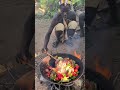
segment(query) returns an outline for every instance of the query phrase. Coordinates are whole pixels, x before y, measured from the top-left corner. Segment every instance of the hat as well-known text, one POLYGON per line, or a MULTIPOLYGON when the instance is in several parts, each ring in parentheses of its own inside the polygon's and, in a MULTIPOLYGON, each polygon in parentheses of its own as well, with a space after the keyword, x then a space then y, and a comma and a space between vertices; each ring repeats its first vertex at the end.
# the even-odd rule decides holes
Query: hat
POLYGON ((71 4, 72 3, 71 0, 59 0, 59 5, 63 4, 67 5, 65 4, 71 4))

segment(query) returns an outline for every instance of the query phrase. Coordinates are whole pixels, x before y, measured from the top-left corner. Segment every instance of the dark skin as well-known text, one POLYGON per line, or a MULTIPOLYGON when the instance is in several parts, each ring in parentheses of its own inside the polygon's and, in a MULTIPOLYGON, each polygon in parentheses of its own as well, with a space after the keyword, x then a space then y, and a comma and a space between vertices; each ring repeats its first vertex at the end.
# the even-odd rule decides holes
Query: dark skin
POLYGON ((45 37, 44 48, 45 49, 49 50, 47 48, 47 47, 51 33, 52 33, 54 27, 58 24, 58 20, 57 20, 59 15, 56 15, 55 18, 54 16, 50 26, 48 31, 45 37))
POLYGON ((30 14, 27 20, 24 25, 24 31, 22 41, 22 47, 20 53, 19 52, 16 56, 16 61, 19 63, 23 63, 23 61, 26 61, 27 62, 32 59, 32 56, 30 52, 29 51, 30 44, 34 35, 35 31, 35 21, 34 8, 33 9, 30 14))
MULTIPOLYGON (((76 16, 71 14, 75 14, 71 11, 70 10, 70 6, 68 5, 65 6, 63 5, 60 6, 61 11, 62 12, 60 12, 53 17, 51 24, 47 33, 45 37, 44 46, 42 50, 42 52, 48 51, 47 44, 48 46, 50 36, 55 26, 59 23, 63 23, 63 16, 65 18, 64 14, 65 12, 68 16, 68 14, 73 16, 73 17, 69 19, 74 20, 76 20, 76 16)), ((70 23, 68 22, 70 21, 65 19, 67 24, 70 23)), ((70 15, 69 17, 71 17, 70 15)))

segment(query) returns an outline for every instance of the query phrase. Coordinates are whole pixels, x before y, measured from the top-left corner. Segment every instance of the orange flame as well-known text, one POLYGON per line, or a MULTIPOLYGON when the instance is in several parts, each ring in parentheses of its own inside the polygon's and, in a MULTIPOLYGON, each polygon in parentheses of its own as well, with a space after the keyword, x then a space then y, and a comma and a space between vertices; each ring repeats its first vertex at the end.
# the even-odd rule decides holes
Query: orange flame
POLYGON ((98 72, 102 74, 102 75, 108 79, 110 78, 112 74, 111 74, 110 70, 106 67, 104 67, 100 66, 100 61, 99 63, 100 59, 101 58, 96 57, 96 61, 95 66, 96 72, 98 72))
POLYGON ((81 59, 81 55, 79 54, 75 51, 74 52, 74 56, 80 59, 81 59))

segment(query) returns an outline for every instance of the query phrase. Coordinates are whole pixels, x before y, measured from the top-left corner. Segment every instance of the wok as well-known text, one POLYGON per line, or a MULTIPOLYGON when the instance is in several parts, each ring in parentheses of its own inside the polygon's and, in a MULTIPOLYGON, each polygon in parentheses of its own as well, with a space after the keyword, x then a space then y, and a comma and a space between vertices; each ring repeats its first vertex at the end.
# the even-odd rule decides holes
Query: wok
POLYGON ((41 61, 40 66, 40 72, 43 77, 50 82, 56 84, 63 85, 67 85, 71 84, 76 80, 80 78, 83 74, 84 70, 84 67, 82 61, 76 57, 70 54, 60 53, 52 55, 55 56, 59 56, 65 58, 69 58, 75 61, 77 65, 78 64, 80 66, 79 70, 79 74, 78 75, 75 79, 68 82, 60 82, 60 83, 53 81, 49 78, 47 76, 45 70, 46 69, 48 65, 43 61, 44 59, 41 61))

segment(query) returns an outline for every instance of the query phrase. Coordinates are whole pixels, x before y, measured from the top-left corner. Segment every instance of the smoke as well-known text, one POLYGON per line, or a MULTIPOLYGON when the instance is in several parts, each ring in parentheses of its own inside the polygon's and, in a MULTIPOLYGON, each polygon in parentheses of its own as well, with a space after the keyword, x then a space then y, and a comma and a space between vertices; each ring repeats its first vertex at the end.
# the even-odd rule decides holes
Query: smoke
POLYGON ((66 52, 69 53, 73 53, 74 51, 78 51, 79 53, 80 49, 80 41, 81 39, 79 35, 77 34, 75 34, 73 38, 72 37, 71 41, 73 44, 73 46, 66 45, 66 52))

